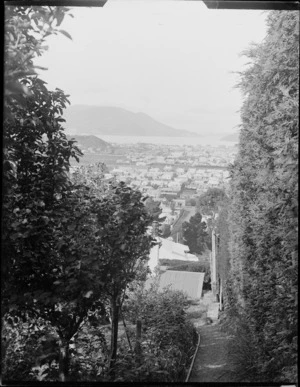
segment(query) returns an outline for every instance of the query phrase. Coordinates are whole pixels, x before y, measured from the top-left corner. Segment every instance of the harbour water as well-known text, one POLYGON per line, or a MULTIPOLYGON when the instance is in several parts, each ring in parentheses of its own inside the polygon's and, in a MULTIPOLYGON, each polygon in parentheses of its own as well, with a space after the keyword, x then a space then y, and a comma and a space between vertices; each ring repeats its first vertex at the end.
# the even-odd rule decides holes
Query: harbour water
POLYGON ((120 144, 134 144, 143 143, 159 145, 196 146, 209 146, 216 147, 220 146, 233 147, 238 142, 227 141, 223 141, 216 137, 211 136, 187 137, 179 137, 147 136, 115 136, 96 134, 96 136, 107 142, 111 143, 120 144))

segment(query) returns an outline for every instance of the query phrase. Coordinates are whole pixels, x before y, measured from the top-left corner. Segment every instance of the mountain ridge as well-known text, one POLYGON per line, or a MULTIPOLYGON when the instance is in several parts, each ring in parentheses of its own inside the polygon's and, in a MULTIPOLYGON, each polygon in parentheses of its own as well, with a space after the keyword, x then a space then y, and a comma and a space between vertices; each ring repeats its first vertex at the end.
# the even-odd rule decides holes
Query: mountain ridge
POLYGON ((239 133, 237 132, 235 133, 229 134, 220 138, 221 141, 225 141, 238 142, 239 140, 239 133))
POLYGON ((89 148, 93 148, 103 150, 112 149, 113 147, 111 144, 105 141, 94 135, 76 135, 78 134, 71 135, 67 135, 68 140, 72 139, 76 140, 76 145, 80 148, 88 149, 89 148))
POLYGON ((93 135, 108 135, 131 136, 152 136, 175 137, 198 137, 200 134, 180 129, 176 129, 168 125, 162 123, 154 119, 146 113, 140 112, 135 113, 122 108, 109 106, 85 105, 73 105, 65 110, 64 117, 66 121, 66 127, 68 131, 75 130, 75 134, 86 133, 93 135))

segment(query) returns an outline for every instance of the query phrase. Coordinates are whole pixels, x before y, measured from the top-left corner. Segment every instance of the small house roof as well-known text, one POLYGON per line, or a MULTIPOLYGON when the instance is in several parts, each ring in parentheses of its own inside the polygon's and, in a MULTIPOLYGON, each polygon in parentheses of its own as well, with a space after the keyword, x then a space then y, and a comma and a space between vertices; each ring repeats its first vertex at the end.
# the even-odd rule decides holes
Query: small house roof
POLYGON ((198 258, 195 255, 188 253, 189 247, 186 245, 181 244, 169 239, 159 238, 160 245, 155 245, 150 251, 150 258, 148 262, 149 268, 153 271, 158 264, 158 259, 179 260, 194 262, 199 262, 198 258))
MULTIPOLYGON (((196 299, 200 298, 202 294, 203 282, 205 273, 182 271, 168 270, 160 275, 159 280, 159 291, 163 291, 163 289, 169 286, 172 290, 176 290, 183 291, 189 298, 196 299)), ((146 282, 145 289, 149 289, 152 282, 154 281, 153 278, 149 278, 146 282)))

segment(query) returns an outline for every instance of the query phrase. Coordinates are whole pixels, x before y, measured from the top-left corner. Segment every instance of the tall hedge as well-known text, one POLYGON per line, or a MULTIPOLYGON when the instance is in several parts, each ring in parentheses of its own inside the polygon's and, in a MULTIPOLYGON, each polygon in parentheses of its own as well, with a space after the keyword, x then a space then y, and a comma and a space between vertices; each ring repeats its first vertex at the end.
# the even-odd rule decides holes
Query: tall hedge
POLYGON ((289 11, 271 11, 267 17, 267 35, 261 44, 251 46, 245 53, 250 61, 245 71, 240 74, 241 80, 239 86, 243 93, 244 100, 241 112, 242 120, 238 155, 231 169, 231 184, 229 216, 230 228, 230 288, 233 293, 232 304, 238 305, 238 309, 248 328, 251 341, 256 352, 254 368, 260 380, 296 382, 297 346, 297 276, 298 262, 297 258, 298 244, 298 119, 299 77, 299 12, 289 11))

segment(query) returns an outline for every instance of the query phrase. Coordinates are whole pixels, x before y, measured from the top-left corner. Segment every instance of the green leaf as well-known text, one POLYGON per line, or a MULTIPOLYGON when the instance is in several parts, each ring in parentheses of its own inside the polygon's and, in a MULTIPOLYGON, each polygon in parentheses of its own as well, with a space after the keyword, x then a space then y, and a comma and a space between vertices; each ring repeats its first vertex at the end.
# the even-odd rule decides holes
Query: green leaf
POLYGON ((64 30, 59 30, 60 34, 61 33, 71 40, 72 40, 72 38, 70 34, 64 30))

